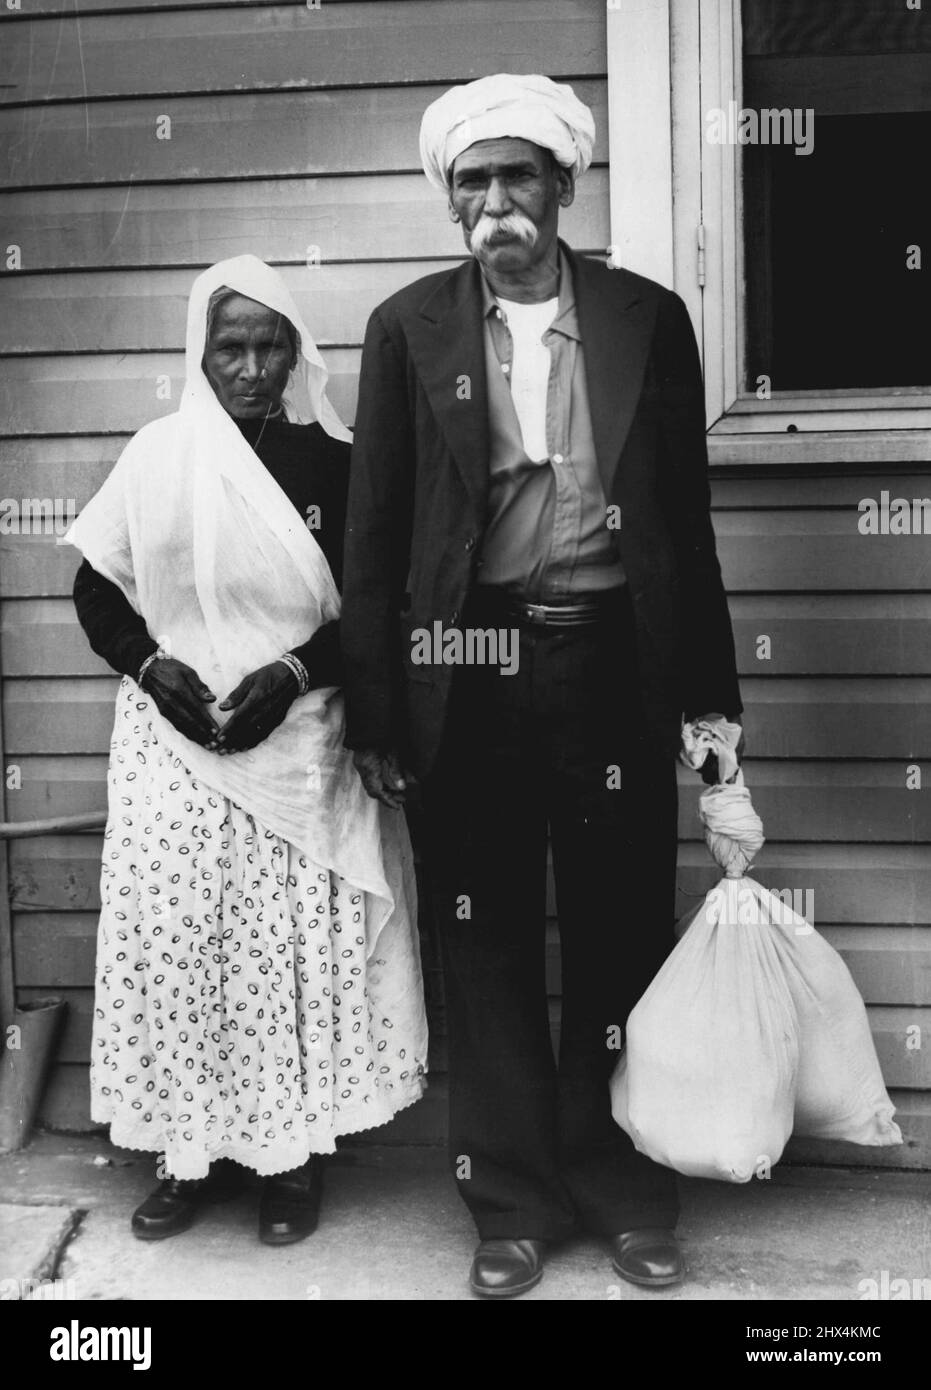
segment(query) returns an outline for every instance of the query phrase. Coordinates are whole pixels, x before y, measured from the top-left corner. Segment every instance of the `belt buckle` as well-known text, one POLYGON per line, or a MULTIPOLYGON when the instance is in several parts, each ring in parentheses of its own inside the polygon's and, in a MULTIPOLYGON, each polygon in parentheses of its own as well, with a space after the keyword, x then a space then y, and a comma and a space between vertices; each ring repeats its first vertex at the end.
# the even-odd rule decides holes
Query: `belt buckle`
POLYGON ((522 613, 526 621, 533 625, 542 626, 546 625, 547 620, 544 606, 526 602, 521 604, 522 613))

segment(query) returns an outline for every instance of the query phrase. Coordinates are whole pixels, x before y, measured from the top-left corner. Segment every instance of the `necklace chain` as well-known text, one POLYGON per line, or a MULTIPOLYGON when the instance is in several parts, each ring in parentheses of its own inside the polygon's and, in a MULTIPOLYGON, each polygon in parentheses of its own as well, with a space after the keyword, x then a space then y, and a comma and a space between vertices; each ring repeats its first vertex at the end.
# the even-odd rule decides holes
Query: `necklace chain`
POLYGON ((274 411, 270 409, 263 418, 261 428, 254 445, 252 446, 254 451, 257 450, 259 444, 262 438, 269 420, 273 420, 279 418, 283 413, 283 407, 280 402, 274 411))

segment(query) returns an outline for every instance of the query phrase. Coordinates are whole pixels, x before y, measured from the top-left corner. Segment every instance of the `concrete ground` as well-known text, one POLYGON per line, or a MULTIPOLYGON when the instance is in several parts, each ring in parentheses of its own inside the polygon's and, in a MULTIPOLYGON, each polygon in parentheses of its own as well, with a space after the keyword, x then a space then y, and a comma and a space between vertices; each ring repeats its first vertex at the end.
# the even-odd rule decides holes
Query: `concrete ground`
MULTIPOLYGON (((82 1300, 198 1299, 468 1300, 467 1272, 476 1238, 437 1148, 345 1147, 328 1167, 320 1228, 307 1242, 280 1249, 265 1248, 256 1241, 257 1187, 227 1204, 208 1208, 193 1229, 166 1242, 146 1243, 132 1238, 129 1214, 155 1184, 153 1159, 116 1149, 101 1139, 39 1135, 24 1152, 0 1157, 0 1298, 64 1297, 82 1300)), ((543 1300, 861 1300, 874 1279, 888 1299, 892 1280, 906 1280, 914 1298, 931 1294, 931 1173, 777 1167, 771 1179, 740 1186, 680 1179, 684 1207, 680 1230, 688 1265, 688 1282, 675 1290, 654 1292, 630 1286, 613 1275, 605 1251, 596 1239, 581 1238, 550 1252, 543 1283, 525 1298, 543 1300)))

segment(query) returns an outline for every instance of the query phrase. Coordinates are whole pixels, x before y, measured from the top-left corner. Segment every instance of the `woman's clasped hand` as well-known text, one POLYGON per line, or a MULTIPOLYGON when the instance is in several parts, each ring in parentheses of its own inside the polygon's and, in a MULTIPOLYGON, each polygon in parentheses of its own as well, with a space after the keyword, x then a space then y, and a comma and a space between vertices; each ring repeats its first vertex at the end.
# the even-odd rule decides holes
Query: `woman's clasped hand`
POLYGON ((206 707, 216 701, 216 696, 202 680, 195 669, 173 658, 161 657, 149 665, 141 679, 142 688, 151 697, 159 711, 172 726, 190 740, 202 746, 214 747, 220 729, 206 707))
POLYGON ((245 751, 260 744, 282 723, 299 691, 296 678, 284 663, 272 662, 247 675, 217 706, 221 711, 234 710, 227 724, 220 727, 207 708, 218 699, 193 667, 173 658, 161 658, 152 662, 143 676, 142 685, 161 713, 176 730, 194 742, 221 754, 245 751))
POLYGON ((219 705, 220 710, 235 710, 230 719, 217 736, 218 750, 221 754, 247 750, 256 746, 267 738, 282 722, 299 691, 296 678, 284 663, 272 662, 247 675, 219 705))

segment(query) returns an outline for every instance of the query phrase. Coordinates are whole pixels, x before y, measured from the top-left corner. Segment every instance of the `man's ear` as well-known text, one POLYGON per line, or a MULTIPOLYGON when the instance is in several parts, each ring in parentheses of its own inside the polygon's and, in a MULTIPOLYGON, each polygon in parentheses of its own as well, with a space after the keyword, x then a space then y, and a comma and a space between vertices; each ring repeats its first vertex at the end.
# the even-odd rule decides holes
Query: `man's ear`
POLYGON ((569 207, 574 200, 575 192, 575 176, 573 170, 557 164, 556 169, 556 174, 558 190, 558 199, 561 207, 569 207))
POLYGON ((456 223, 460 223, 460 216, 453 204, 451 195, 448 201, 448 215, 451 222, 456 223))

